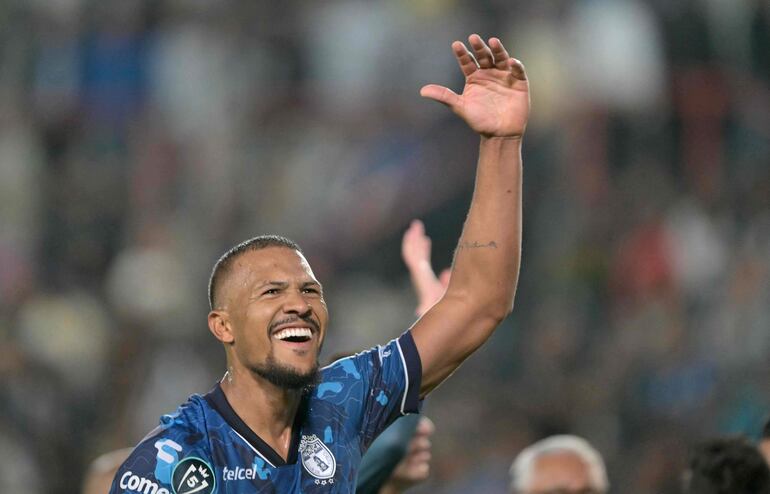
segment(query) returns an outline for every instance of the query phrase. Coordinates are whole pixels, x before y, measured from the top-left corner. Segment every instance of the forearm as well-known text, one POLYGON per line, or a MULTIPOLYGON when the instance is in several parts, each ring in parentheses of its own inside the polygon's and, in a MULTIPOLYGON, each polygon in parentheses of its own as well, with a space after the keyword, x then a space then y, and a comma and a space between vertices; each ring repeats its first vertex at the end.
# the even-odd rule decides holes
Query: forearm
POLYGON ((429 261, 427 260, 420 260, 408 266, 411 281, 412 285, 419 295, 428 291, 438 280, 429 261))
POLYGON ((512 308, 519 271, 521 248, 522 214, 522 179, 521 138, 490 138, 482 137, 480 147, 475 186, 470 207, 455 254, 451 279, 447 292, 447 297, 459 297, 480 310, 483 314, 498 319, 504 318, 512 308))
POLYGON ((455 254, 450 282, 442 299, 413 326, 412 334, 422 362, 421 396, 425 395, 453 372, 462 361, 482 344, 512 309, 520 262, 522 215, 521 209, 522 183, 521 139, 524 134, 529 116, 529 85, 523 65, 508 54, 498 38, 489 38, 489 46, 476 34, 469 36, 473 54, 459 40, 451 45, 467 81, 460 96, 444 86, 430 85, 421 88, 421 94, 447 105, 464 120, 470 128, 482 136, 473 198, 455 254))

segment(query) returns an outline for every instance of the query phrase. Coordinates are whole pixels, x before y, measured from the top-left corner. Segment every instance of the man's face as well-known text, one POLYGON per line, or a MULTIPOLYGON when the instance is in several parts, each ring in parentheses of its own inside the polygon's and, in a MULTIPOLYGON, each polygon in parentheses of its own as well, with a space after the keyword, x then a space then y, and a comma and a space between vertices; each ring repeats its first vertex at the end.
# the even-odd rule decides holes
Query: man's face
POLYGON ((559 452, 546 454, 536 459, 529 489, 526 494, 590 494, 599 493, 592 484, 588 465, 579 457, 573 453, 567 452, 559 452))
POLYGON ((224 310, 227 314, 233 337, 232 346, 236 364, 257 374, 282 387, 300 387, 312 380, 318 368, 318 357, 325 335, 328 319, 328 314, 321 288, 304 256, 293 249, 282 247, 270 247, 243 253, 234 260, 227 280, 223 287, 224 310))

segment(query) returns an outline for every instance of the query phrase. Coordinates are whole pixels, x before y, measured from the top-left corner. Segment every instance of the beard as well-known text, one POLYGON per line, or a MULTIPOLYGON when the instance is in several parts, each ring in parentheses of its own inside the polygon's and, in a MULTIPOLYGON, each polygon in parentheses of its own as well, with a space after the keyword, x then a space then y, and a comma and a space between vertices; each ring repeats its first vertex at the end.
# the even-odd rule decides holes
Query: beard
POLYGON ((282 364, 276 361, 271 352, 263 364, 255 364, 250 367, 251 371, 258 375, 277 387, 293 390, 299 390, 317 384, 320 379, 319 364, 317 360, 314 365, 309 371, 302 373, 294 367, 282 364))

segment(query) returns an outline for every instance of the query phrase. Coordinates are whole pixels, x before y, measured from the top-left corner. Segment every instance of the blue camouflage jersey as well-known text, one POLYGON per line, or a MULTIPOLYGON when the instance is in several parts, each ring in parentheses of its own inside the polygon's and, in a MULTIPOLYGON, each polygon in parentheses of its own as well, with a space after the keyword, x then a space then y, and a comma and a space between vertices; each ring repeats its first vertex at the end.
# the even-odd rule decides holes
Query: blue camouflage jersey
POLYGON ((407 332, 387 344, 337 361, 322 369, 320 383, 304 394, 295 420, 288 460, 283 459, 241 420, 231 407, 219 385, 204 396, 194 395, 174 413, 161 417, 159 426, 141 441, 117 472, 110 493, 170 494, 301 493, 355 493, 357 471, 362 455, 378 434, 400 415, 418 412, 421 364, 411 333, 407 332))

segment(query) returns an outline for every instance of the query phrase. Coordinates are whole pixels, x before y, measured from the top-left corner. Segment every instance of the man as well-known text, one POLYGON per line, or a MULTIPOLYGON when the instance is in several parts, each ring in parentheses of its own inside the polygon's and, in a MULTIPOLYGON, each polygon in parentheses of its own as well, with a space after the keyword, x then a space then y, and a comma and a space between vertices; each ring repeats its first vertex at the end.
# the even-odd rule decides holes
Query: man
POLYGON ((684 476, 684 494, 770 494, 770 470, 763 457, 752 443, 748 439, 741 437, 711 439, 696 446, 690 458, 688 468, 684 476))
POLYGON ((589 443, 580 437, 569 435, 556 435, 539 441, 526 448, 516 457, 510 469, 512 494, 605 494, 609 487, 605 466, 601 456, 589 443))
MULTIPOLYGON (((360 466, 355 494, 397 494, 426 480, 430 472, 431 448, 430 438, 436 429, 429 417, 417 415, 409 415, 398 420, 379 436, 364 456, 360 466)), ((417 297, 416 315, 419 317, 440 299, 447 287, 449 270, 444 270, 438 278, 431 266, 431 240, 425 233, 424 224, 415 219, 402 237, 402 257, 408 269, 417 297)), ((102 455, 92 461, 84 477, 82 494, 101 494, 108 492, 118 469, 131 453, 132 448, 123 448, 102 455)), ((332 360, 344 358, 347 354, 341 354, 332 360)))
MULTIPOLYGON (((382 494, 397 494, 428 479, 430 471, 431 449, 430 438, 436 429, 430 419, 424 416, 412 415, 399 420, 388 428, 372 445, 362 460, 356 490, 357 494, 375 493, 382 494)), ((419 318, 443 296, 449 281, 449 270, 444 270, 438 278, 431 265, 431 240, 425 233, 424 225, 418 220, 414 220, 403 236, 401 249, 404 262, 408 269, 417 298, 416 314, 419 318)), ((84 477, 82 494, 103 494, 109 490, 118 468, 128 457, 133 448, 123 448, 102 455, 92 461, 84 477)), ((333 360, 347 356, 343 354, 333 360)))
POLYGON ((377 435, 399 415, 417 411, 420 400, 436 387, 485 341, 511 310, 519 269, 521 237, 521 143, 529 113, 528 83, 522 64, 511 57, 497 38, 468 37, 472 53, 459 40, 451 45, 466 80, 462 95, 432 84, 421 88, 421 96, 444 103, 481 136, 475 188, 470 209, 455 255, 450 283, 443 297, 402 336, 388 344, 336 362, 318 371, 318 357, 327 329, 328 316, 322 288, 297 244, 278 236, 261 236, 234 247, 215 264, 210 283, 209 331, 224 345, 228 369, 222 381, 205 397, 195 395, 174 414, 162 417, 159 428, 147 435, 117 472, 111 491, 168 494, 263 492, 354 492, 359 458, 377 435))

